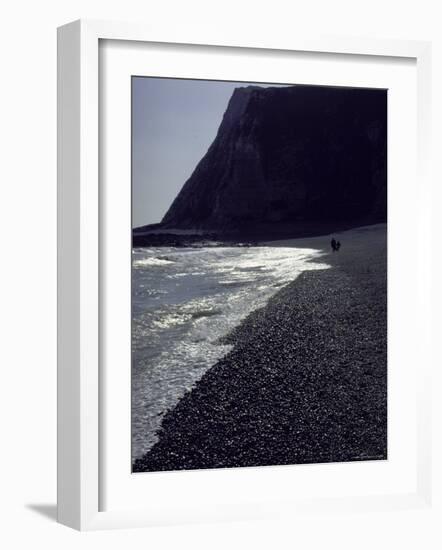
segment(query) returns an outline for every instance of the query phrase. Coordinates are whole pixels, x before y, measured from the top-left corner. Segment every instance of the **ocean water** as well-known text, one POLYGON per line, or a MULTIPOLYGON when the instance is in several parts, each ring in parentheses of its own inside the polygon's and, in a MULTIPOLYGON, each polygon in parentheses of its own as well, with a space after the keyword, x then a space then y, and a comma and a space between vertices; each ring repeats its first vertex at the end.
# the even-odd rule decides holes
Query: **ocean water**
POLYGON ((133 250, 132 268, 132 458, 136 459, 144 454, 157 440, 156 431, 160 426, 162 417, 168 409, 174 407, 186 391, 190 389, 203 374, 232 348, 228 345, 221 345, 217 340, 225 335, 252 311, 263 306, 281 287, 295 279, 302 271, 327 267, 317 261, 321 253, 313 249, 265 246, 253 247, 230 247, 206 246, 199 248, 142 248, 133 250))

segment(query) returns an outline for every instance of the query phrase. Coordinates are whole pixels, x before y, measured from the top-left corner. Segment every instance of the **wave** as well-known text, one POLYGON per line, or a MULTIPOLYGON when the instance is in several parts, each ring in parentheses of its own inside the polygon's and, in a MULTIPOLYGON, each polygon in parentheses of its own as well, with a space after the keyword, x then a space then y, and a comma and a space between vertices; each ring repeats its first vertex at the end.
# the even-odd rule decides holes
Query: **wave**
POLYGON ((184 313, 174 312, 162 314, 157 317, 153 319, 152 324, 156 327, 162 329, 167 329, 176 326, 184 324, 191 319, 191 315, 184 313))
POLYGON ((208 309, 204 310, 199 310, 192 313, 191 312, 192 319, 197 319, 205 317, 211 317, 217 315, 219 315, 223 313, 223 309, 208 309))
POLYGON ((133 266, 136 267, 144 267, 151 266, 153 267, 158 266, 162 266, 172 264, 174 263, 174 261, 169 259, 170 258, 162 257, 146 257, 148 258, 143 258, 138 260, 134 260, 133 262, 133 266))

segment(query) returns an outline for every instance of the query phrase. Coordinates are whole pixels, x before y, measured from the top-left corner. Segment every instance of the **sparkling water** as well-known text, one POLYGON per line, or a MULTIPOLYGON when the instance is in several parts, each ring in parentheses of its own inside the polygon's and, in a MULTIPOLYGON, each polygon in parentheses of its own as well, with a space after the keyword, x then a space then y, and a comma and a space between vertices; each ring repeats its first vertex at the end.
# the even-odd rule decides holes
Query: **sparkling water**
POLYGON ((143 455, 157 440, 156 431, 160 426, 162 417, 205 372, 230 350, 231 346, 219 343, 219 339, 237 325, 252 311, 263 306, 279 288, 295 279, 302 271, 327 267, 314 260, 321 254, 314 249, 269 246, 249 247, 232 247, 207 246, 199 248, 139 248, 133 250, 132 295, 132 459, 143 455))

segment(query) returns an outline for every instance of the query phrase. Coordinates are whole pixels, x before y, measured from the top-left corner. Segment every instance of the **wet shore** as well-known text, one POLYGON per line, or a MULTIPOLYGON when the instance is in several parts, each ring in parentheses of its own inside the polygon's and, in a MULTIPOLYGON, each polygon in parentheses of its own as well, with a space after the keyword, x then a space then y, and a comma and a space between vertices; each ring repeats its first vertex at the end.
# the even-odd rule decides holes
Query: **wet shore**
POLYGON ((329 269, 305 272, 271 298, 265 307, 254 312, 225 338, 234 348, 211 368, 163 419, 158 442, 141 458, 134 463, 134 472, 364 460, 378 460, 387 458, 387 314, 386 229, 384 225, 348 231, 337 236, 342 242, 342 250, 333 254, 329 252, 329 238, 324 237, 271 243, 324 249, 324 255, 319 261, 330 265, 329 269))

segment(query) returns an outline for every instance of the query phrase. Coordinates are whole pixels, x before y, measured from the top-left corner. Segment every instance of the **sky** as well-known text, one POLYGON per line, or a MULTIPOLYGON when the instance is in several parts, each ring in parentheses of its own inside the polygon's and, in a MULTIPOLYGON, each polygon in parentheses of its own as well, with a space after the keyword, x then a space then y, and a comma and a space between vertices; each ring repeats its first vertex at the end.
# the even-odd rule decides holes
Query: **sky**
POLYGON ((147 77, 132 77, 132 193, 133 227, 159 222, 186 181, 213 141, 233 91, 237 87, 249 85, 251 83, 175 79, 147 77))

